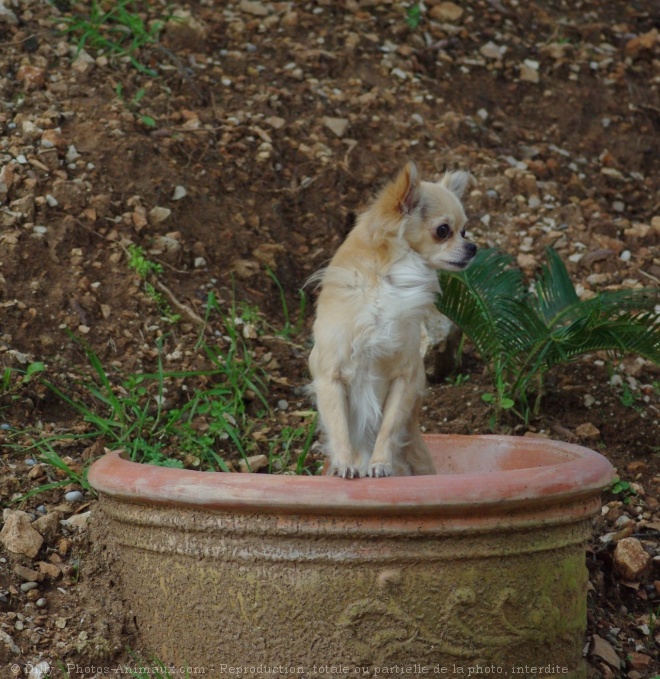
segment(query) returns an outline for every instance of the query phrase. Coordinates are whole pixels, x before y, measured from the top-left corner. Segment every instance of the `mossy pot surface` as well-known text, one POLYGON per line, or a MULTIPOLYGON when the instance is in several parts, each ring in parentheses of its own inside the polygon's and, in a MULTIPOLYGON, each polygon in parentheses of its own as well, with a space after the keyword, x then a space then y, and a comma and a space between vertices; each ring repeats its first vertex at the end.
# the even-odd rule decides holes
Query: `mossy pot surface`
POLYGON ((593 517, 600 507, 600 491, 614 479, 614 469, 604 457, 586 448, 540 438, 435 435, 426 437, 438 471, 436 476, 348 480, 333 478, 197 472, 135 464, 112 452, 93 464, 89 474, 90 483, 101 495, 96 533, 108 546, 119 592, 135 617, 142 646, 164 662, 220 674, 441 674, 482 673, 524 676, 587 676, 583 660, 588 578, 584 555, 593 517))

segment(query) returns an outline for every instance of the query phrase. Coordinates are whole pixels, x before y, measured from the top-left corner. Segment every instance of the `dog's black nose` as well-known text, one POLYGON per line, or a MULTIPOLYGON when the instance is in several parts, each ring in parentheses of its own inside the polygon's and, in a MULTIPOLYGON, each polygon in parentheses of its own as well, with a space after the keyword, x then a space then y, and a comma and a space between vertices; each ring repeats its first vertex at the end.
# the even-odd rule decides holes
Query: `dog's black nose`
POLYGON ((466 245, 467 253, 468 253, 470 257, 474 257, 476 255, 477 249, 478 249, 476 244, 472 243, 467 243, 466 245))

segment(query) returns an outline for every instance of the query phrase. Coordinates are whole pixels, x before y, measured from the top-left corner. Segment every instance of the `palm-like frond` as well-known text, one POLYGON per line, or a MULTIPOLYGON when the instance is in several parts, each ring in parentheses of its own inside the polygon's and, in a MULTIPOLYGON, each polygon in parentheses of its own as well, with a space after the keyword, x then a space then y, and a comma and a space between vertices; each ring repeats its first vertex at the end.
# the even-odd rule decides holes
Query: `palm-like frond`
POLYGON ((594 309, 584 310, 588 312, 581 318, 576 319, 569 325, 561 327, 551 334, 552 343, 548 347, 547 360, 552 363, 562 362, 581 354, 599 351, 610 351, 616 354, 637 354, 660 365, 660 319, 655 312, 645 311, 633 311, 608 315, 597 314, 594 309))
POLYGON ((493 371, 495 383, 526 407, 530 385, 538 382, 552 365, 569 361, 582 354, 603 350, 619 355, 633 353, 660 364, 660 289, 605 291, 588 300, 580 300, 560 256, 552 249, 547 250, 548 264, 544 266, 530 293, 526 289, 522 273, 512 266, 512 258, 493 249, 479 251, 472 266, 464 272, 453 274, 441 273, 443 293, 438 301, 438 308, 464 331, 493 371))
POLYGON ((468 336, 484 359, 488 361, 502 350, 500 336, 493 331, 499 319, 506 318, 506 309, 500 308, 500 301, 507 305, 510 300, 522 297, 525 291, 521 272, 511 266, 513 258, 494 249, 485 249, 478 252, 471 267, 462 272, 453 274, 443 273, 439 276, 442 292, 437 301, 438 309, 454 322, 468 336))
POLYGON ((548 247, 547 252, 548 264, 543 266, 541 273, 535 283, 531 304, 546 324, 551 325, 555 319, 566 309, 578 303, 579 299, 571 280, 561 258, 554 249, 548 247))

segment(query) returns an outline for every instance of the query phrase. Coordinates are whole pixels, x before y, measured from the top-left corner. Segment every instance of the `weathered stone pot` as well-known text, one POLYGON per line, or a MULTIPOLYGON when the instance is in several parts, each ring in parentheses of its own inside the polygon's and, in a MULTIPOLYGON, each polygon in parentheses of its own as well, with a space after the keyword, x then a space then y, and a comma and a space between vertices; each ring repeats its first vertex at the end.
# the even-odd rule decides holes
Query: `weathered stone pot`
POLYGON ((571 677, 585 677, 583 652, 588 578, 584 550, 601 489, 613 480, 613 468, 600 454, 578 446, 542 439, 495 436, 436 436, 427 438, 439 472, 436 476, 349 480, 330 477, 305 477, 195 472, 135 464, 112 452, 95 463, 88 478, 101 497, 97 520, 114 555, 119 591, 134 613, 142 645, 162 661, 227 674, 234 668, 245 673, 357 674, 362 673, 456 674, 465 671, 542 676, 559 673, 571 677))

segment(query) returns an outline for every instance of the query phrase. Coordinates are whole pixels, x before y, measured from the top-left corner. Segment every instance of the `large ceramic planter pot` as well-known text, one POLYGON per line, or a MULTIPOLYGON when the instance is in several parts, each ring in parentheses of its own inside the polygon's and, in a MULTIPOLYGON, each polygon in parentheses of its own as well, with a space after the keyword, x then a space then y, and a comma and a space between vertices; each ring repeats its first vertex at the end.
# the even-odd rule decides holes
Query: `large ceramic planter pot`
POLYGON ((585 677, 583 654, 588 578, 584 550, 601 491, 613 478, 613 468, 601 455, 584 448, 551 440, 495 436, 437 436, 427 438, 439 472, 436 476, 349 480, 335 478, 209 473, 138 465, 112 452, 94 464, 88 478, 100 495, 100 523, 115 558, 119 591, 134 613, 142 645, 164 662, 201 668, 206 672, 337 674, 456 674, 463 671, 542 676, 559 673, 571 677, 585 677))

